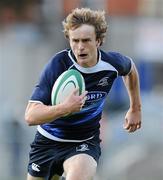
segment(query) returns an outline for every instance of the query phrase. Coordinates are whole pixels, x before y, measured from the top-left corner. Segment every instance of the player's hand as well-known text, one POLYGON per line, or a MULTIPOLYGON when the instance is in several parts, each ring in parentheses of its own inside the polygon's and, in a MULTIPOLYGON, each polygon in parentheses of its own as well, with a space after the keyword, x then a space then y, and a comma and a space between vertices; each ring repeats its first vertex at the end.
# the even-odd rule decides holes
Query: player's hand
POLYGON ((86 90, 83 94, 79 95, 78 96, 79 90, 80 89, 76 89, 70 94, 71 95, 67 97, 64 102, 63 101, 64 106, 68 112, 70 115, 70 113, 79 112, 82 108, 84 104, 86 99, 87 92, 86 90))
POLYGON ((136 131, 136 130, 141 128, 141 110, 136 110, 134 111, 129 109, 127 113, 126 112, 125 121, 123 127, 123 128, 129 132, 129 133, 132 132, 136 131))

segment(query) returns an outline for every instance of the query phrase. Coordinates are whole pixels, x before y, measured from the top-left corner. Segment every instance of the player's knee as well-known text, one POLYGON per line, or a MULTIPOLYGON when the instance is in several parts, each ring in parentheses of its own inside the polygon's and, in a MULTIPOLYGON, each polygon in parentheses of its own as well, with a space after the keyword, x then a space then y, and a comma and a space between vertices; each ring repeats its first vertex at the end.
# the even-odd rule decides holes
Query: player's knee
POLYGON ((66 180, 92 180, 94 176, 94 174, 82 172, 83 173, 78 173, 74 171, 72 172, 68 172, 66 176, 66 180))
POLYGON ((66 180, 88 180, 93 179, 91 178, 95 176, 97 164, 96 162, 91 156, 84 154, 79 154, 81 155, 76 155, 66 160, 64 164, 64 168, 66 175, 66 180))
POLYGON ((96 171, 96 167, 87 168, 81 167, 79 168, 71 168, 67 171, 66 176, 66 180, 89 180, 93 179, 93 178, 95 175, 96 171))

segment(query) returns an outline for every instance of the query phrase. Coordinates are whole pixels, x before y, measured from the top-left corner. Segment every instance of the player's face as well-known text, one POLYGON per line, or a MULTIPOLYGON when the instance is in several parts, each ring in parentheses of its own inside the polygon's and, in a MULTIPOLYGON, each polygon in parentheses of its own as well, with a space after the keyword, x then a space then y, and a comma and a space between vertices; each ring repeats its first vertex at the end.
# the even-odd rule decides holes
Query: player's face
POLYGON ((85 67, 89 67, 94 66, 97 62, 97 48, 98 48, 100 43, 96 38, 95 30, 94 26, 85 24, 84 24, 79 27, 73 30, 69 30, 69 36, 70 46, 77 60, 77 63, 82 66, 85 67))

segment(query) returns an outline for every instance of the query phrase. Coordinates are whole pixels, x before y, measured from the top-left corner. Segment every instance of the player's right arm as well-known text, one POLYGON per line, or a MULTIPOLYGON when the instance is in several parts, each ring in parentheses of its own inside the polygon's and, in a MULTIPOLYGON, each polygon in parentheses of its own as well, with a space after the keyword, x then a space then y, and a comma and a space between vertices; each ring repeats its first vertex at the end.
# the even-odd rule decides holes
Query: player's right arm
POLYGON ((33 125, 38 125, 46 123, 53 121, 58 118, 65 116, 67 114, 73 113, 75 112, 79 112, 83 105, 85 100, 86 92, 79 96, 77 94, 78 89, 77 89, 73 91, 71 95, 66 98, 64 102, 54 106, 48 106, 38 102, 29 102, 26 109, 25 114, 25 119, 28 125, 32 126, 33 125))
POLYGON ((64 115, 64 111, 67 112, 62 104, 54 106, 48 106, 41 103, 35 102, 29 102, 26 109, 25 114, 25 119, 28 125, 32 126, 33 125, 39 125, 45 123, 51 122, 51 121, 60 117, 64 115))

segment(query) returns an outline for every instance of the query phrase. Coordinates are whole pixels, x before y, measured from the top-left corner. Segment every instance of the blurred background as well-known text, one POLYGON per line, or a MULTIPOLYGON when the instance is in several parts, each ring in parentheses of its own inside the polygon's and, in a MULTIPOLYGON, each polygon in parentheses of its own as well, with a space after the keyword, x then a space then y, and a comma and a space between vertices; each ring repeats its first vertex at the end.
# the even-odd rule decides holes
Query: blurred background
POLYGON ((104 116, 101 124, 102 151, 103 153, 99 165, 96 180, 163 180, 163 77, 163 0, 70 0, 0 0, 0 180, 26 180, 29 146, 33 139, 37 127, 28 127, 24 119, 24 112, 29 98, 41 72, 43 67, 55 53, 67 47, 68 44, 63 35, 62 22, 67 14, 75 7, 89 7, 93 9, 104 9, 106 13, 109 29, 103 49, 109 51, 117 51, 133 58, 139 71, 140 79, 142 103, 142 128, 133 134, 129 134, 123 130, 124 117, 129 105, 128 98, 121 78, 118 78, 114 84, 106 104, 104 116))

